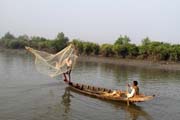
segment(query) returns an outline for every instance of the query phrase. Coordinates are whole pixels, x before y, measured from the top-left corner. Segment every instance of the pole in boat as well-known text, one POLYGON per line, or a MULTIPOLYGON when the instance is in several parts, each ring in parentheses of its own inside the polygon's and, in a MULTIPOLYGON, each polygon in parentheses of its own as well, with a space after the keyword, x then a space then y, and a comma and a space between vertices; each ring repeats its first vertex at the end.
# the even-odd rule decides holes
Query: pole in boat
MULTIPOLYGON (((129 102, 129 98, 127 98, 127 105, 128 107, 130 103, 129 102)), ((127 88, 126 91, 127 94, 128 92, 128 86, 125 88, 127 88)))
POLYGON ((127 98, 127 106, 129 106, 130 105, 129 100, 129 98, 127 98))

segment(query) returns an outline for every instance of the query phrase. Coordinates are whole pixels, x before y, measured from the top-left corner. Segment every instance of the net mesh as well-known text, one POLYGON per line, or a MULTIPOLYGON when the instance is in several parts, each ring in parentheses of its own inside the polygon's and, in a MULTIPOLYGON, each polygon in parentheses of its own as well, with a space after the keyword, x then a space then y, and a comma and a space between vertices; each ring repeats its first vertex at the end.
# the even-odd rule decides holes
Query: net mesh
POLYGON ((75 50, 72 44, 71 44, 59 52, 55 54, 51 54, 43 51, 39 51, 34 49, 30 47, 25 47, 28 51, 35 55, 35 65, 37 69, 39 72, 47 75, 51 77, 55 77, 70 70, 74 68, 76 62, 77 56, 75 53, 75 50), (67 62, 68 61, 70 62, 67 62))

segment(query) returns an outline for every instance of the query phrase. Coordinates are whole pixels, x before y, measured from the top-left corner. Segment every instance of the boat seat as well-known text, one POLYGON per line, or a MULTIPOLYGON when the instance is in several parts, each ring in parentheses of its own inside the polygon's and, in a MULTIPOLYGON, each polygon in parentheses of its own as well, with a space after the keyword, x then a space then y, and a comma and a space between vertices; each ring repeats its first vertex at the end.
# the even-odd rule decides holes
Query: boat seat
POLYGON ((109 93, 111 93, 112 92, 110 88, 108 92, 109 93))
POLYGON ((80 88, 80 85, 78 84, 75 85, 76 88, 80 88))
POLYGON ((84 90, 85 89, 88 89, 88 86, 87 85, 83 85, 84 90))
POLYGON ((98 88, 96 87, 94 87, 94 91, 98 91, 98 88))
POLYGON ((68 83, 70 84, 68 85, 73 86, 73 83, 71 82, 68 83))
POLYGON ((84 89, 84 85, 81 85, 80 89, 83 90, 84 89))

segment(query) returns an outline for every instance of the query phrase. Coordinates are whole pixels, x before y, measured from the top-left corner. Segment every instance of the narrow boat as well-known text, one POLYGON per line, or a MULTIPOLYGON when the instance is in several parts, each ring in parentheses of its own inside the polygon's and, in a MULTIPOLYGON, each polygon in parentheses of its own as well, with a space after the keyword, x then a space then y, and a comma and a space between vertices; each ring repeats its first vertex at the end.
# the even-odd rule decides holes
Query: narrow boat
POLYGON ((127 102, 129 106, 129 103, 139 102, 143 102, 148 101, 154 98, 155 96, 156 95, 147 96, 143 94, 137 95, 133 97, 129 98, 126 97, 126 91, 116 90, 109 89, 98 87, 87 85, 71 82, 66 82, 72 90, 88 95, 94 97, 106 100, 117 101, 127 102))

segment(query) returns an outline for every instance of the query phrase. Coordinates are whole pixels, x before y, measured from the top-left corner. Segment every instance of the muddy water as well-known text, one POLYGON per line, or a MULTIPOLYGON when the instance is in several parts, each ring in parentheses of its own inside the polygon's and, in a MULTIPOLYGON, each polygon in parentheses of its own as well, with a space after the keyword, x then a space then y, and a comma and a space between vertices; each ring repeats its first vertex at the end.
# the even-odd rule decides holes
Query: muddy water
POLYGON ((156 98, 151 101, 138 104, 128 107, 123 103, 117 103, 105 101, 86 96, 83 95, 70 90, 67 85, 62 82, 63 81, 61 77, 57 78, 50 78, 37 72, 34 65, 33 58, 31 55, 23 54, 20 55, 16 54, 10 54, 2 51, 0 54, 0 120, 179 120, 180 114, 180 72, 176 72, 148 69, 142 69, 135 67, 120 66, 109 64, 104 64, 93 62, 88 62, 82 61, 77 63, 76 67, 72 73, 72 77, 73 81, 98 86, 116 89, 126 89, 125 85, 133 80, 139 81, 140 91, 146 94, 155 94, 156 98))

